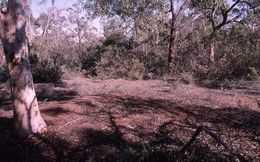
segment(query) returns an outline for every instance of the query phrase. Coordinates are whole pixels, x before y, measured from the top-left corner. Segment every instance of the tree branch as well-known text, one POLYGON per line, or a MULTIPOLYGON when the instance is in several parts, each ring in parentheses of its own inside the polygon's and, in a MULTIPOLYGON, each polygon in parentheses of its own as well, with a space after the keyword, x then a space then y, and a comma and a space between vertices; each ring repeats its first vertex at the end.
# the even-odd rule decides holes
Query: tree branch
POLYGON ((231 12, 234 7, 240 3, 244 3, 248 5, 250 8, 251 9, 255 12, 253 13, 256 13, 255 8, 250 2, 245 1, 237 0, 234 4, 233 3, 229 9, 225 11, 222 9, 221 11, 223 19, 221 23, 219 25, 215 26, 213 26, 213 31, 215 31, 221 29, 223 26, 233 22, 241 16, 241 14, 239 14, 230 20, 228 20, 228 16, 229 12, 231 12))
POLYGON ((204 132, 210 136, 217 142, 223 146, 224 146, 224 148, 230 152, 231 156, 236 157, 241 161, 246 162, 247 160, 241 155, 236 151, 235 151, 229 146, 220 139, 217 135, 212 132, 207 128, 202 126, 201 126, 197 128, 195 132, 192 136, 190 140, 184 145, 180 151, 180 156, 176 158, 180 158, 185 152, 192 144, 200 134, 202 132, 204 132))
POLYGON ((228 13, 239 3, 240 3, 241 0, 237 0, 234 4, 232 4, 230 8, 225 12, 228 13))
POLYGON ((244 3, 247 4, 250 8, 251 9, 252 9, 255 14, 256 12, 254 5, 253 7, 252 4, 249 2, 245 1, 241 1, 240 3, 244 3))
POLYGON ((176 19, 178 17, 183 8, 187 2, 189 0, 185 0, 179 9, 176 15, 176 19))
POLYGON ((237 0, 236 2, 232 4, 230 8, 225 11, 224 9, 221 9, 222 18, 222 22, 219 24, 215 26, 214 24, 213 29, 213 31, 216 31, 220 29, 225 25, 226 25, 228 20, 227 21, 228 17, 228 14, 231 10, 232 12, 232 10, 237 4, 241 2, 241 0, 237 0))
POLYGON ((242 14, 239 14, 237 15, 231 19, 227 21, 226 20, 226 24, 228 24, 236 21, 242 14))

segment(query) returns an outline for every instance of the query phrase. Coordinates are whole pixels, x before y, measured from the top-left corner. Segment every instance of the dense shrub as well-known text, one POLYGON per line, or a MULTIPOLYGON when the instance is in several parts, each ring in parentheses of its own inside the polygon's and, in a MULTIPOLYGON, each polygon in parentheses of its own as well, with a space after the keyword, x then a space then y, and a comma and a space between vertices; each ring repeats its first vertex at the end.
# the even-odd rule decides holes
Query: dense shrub
POLYGON ((57 57, 56 59, 54 58, 42 60, 38 60, 37 55, 36 57, 35 55, 30 57, 32 73, 33 75, 34 82, 39 83, 57 83, 61 81, 61 77, 63 73, 62 68, 61 70, 62 66, 59 61, 58 63, 57 61, 57 57))
MULTIPOLYGON (((63 73, 62 69, 62 65, 58 58, 42 59, 44 60, 39 59, 38 56, 34 55, 30 55, 29 59, 30 61, 33 78, 35 83, 44 83, 42 82, 51 83, 49 82, 55 83, 60 82, 61 77, 63 73)), ((5 63, 0 66, 0 83, 7 82, 7 81, 9 78, 8 69, 5 63)))
POLYGON ((161 56, 154 53, 144 53, 132 39, 125 36, 121 33, 116 33, 109 36, 103 41, 101 46, 98 46, 89 48, 88 52, 85 57, 83 61, 83 69, 85 69, 88 74, 93 75, 97 75, 103 78, 120 78, 143 79, 157 77, 162 75, 166 68, 166 60, 161 56))
POLYGON ((220 81, 238 79, 254 79, 258 78, 260 70, 260 39, 259 32, 255 31, 253 33, 249 31, 243 26, 238 25, 229 30, 223 30, 217 35, 215 51, 216 57, 215 63, 209 62, 209 43, 208 36, 200 37, 200 39, 195 39, 195 34, 189 34, 181 42, 182 46, 177 48, 177 55, 175 58, 172 68, 172 74, 177 76, 183 73, 188 73, 192 75, 197 81, 204 80, 216 80, 220 81), (188 40, 187 44, 184 42, 188 40))
POLYGON ((1 65, 0 68, 0 83, 6 82, 8 79, 9 78, 7 66, 3 65, 1 65))

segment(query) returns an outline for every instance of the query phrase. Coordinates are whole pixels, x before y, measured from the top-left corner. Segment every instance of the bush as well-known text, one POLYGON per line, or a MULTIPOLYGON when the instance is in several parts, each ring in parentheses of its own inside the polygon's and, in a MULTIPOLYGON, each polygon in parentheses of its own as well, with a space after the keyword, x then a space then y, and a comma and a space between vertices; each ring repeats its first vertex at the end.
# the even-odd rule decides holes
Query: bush
POLYGON ((2 66, 0 66, 0 83, 3 83, 7 81, 9 77, 8 70, 6 66, 4 65, 2 66))
POLYGON ((97 76, 103 78, 118 78, 141 79, 149 79, 155 77, 162 76, 166 69, 166 60, 162 58, 166 58, 149 51, 146 53, 138 47, 137 42, 133 41, 134 40, 125 36, 120 33, 116 33, 109 36, 104 40, 100 46, 94 46, 88 49, 83 61, 83 68, 88 75, 97 76))
POLYGON ((259 52, 260 48, 259 39, 259 33, 255 32, 255 33, 247 31, 245 27, 237 25, 229 30, 223 30, 219 32, 216 38, 215 49, 215 63, 209 62, 209 40, 208 36, 202 37, 199 39, 194 39, 195 35, 189 34, 189 38, 185 38, 182 42, 183 46, 177 47, 176 50, 177 56, 176 56, 173 64, 172 71, 173 75, 177 76, 182 73, 187 73, 192 74, 196 81, 211 80, 222 81, 229 80, 246 79, 250 79, 257 80, 257 76, 259 72, 259 56, 260 58, 259 52), (185 47, 185 40, 189 41, 185 47))
POLYGON ((35 83, 57 83, 61 81, 61 77, 63 73, 61 67, 62 67, 60 63, 54 61, 56 60, 55 58, 40 60, 37 59, 37 56, 32 56, 30 57, 31 63, 32 72, 33 78, 35 83))

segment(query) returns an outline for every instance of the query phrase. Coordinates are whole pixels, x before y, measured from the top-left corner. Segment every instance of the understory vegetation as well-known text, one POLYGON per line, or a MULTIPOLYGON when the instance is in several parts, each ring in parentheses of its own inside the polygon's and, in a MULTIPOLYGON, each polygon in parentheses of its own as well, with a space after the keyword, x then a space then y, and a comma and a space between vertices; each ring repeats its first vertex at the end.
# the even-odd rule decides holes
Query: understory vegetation
POLYGON ((0 14, 0 34, 4 35, 2 39, 5 50, 0 49, 0 81, 0 160, 13 162, 77 162, 176 162, 207 161, 211 162, 260 161, 260 0, 254 0, 74 0, 70 1, 56 0, 10 0, 18 11, 13 13, 5 11, 7 0, 2 0, 0 6, 3 18, 0 14), (19 126, 27 125, 30 137, 25 139, 17 138, 13 124, 16 120, 19 126), (28 2, 32 9, 37 1, 48 9, 36 14, 31 12, 28 5, 19 6, 17 2, 28 2), (28 12, 28 20, 22 19, 26 25, 21 26, 18 20, 19 14, 28 12), (38 119, 40 111, 44 120, 38 119), (9 21, 5 21, 8 16, 12 17, 9 21), (23 30, 22 37, 18 31, 23 30), (17 117, 16 112, 22 112, 17 117), (22 39, 23 46, 19 47, 22 39), (10 46, 18 48, 5 48, 10 46), (7 64, 4 52, 7 56, 7 64), (20 53, 18 59, 16 53, 20 53), (28 51, 26 46, 28 41, 28 51), (33 76, 32 80, 30 68, 33 76))
MULTIPOLYGON (((260 45, 259 2, 255 0, 251 3, 220 1, 209 2, 205 1, 132 1, 122 1, 122 3, 115 1, 88 1, 80 0, 67 10, 65 16, 52 4, 48 11, 42 13, 36 18, 31 15, 31 28, 35 31, 33 40, 30 47, 30 59, 35 82, 59 82, 64 73, 81 73, 87 77, 110 78, 122 78, 138 80, 170 78, 176 80, 180 80, 190 83, 202 82, 206 80, 218 81, 247 80, 259 81, 260 63, 260 45), (101 21, 92 26, 95 19, 101 21)), ((0 70, 1 76, 0 80, 5 80, 7 71, 2 58, 0 70)))

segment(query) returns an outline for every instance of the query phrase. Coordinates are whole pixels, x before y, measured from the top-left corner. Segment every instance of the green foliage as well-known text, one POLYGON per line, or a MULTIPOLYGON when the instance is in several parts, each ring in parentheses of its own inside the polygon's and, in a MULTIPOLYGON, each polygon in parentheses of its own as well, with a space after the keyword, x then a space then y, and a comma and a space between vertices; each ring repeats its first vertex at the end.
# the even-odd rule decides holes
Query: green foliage
POLYGON ((133 78, 136 79, 141 77, 141 75, 144 75, 144 70, 137 71, 133 72, 136 67, 141 67, 141 69, 144 69, 138 58, 137 54, 132 53, 133 48, 131 40, 126 39, 120 34, 114 34, 107 38, 103 43, 103 47, 104 49, 100 59, 97 63, 96 70, 97 70, 97 74, 103 77, 129 78, 133 78))
POLYGON ((249 69, 251 70, 251 74, 250 72, 248 75, 249 78, 258 82, 260 82, 260 69, 257 69, 253 67, 254 68, 250 67, 249 69))
MULTIPOLYGON (((179 79, 183 78, 183 74, 188 74, 198 81, 207 79, 220 81, 238 79, 250 79, 257 80, 259 74, 260 56, 260 42, 259 31, 251 31, 245 26, 236 24, 229 29, 221 30, 216 36, 216 56, 215 64, 209 61, 209 40, 208 35, 204 36, 200 33, 196 33, 194 32, 185 34, 183 37, 179 37, 176 43, 180 43, 180 47, 179 45, 175 48, 176 52, 172 66, 171 71, 175 78, 179 76, 179 79)), ((184 78, 190 78, 189 76, 184 78)))
POLYGON ((164 71, 166 63, 161 57, 151 53, 145 55, 141 49, 140 51, 136 45, 137 43, 133 41, 133 39, 125 37, 122 33, 115 33, 106 38, 103 42, 101 46, 95 47, 90 48, 88 53, 85 58, 83 66, 87 73, 88 74, 97 75, 101 77, 123 78, 140 79, 148 78, 152 78, 153 76, 157 76, 162 75, 162 71, 164 71))
POLYGON ((53 58, 41 60, 39 62, 39 60, 36 55, 32 56, 31 55, 30 59, 32 71, 34 82, 39 83, 56 83, 60 82, 62 74, 63 74, 61 63, 61 62, 58 61, 58 58, 53 58))
POLYGON ((241 78, 248 77, 246 76, 252 72, 250 68, 255 67, 255 68, 259 67, 259 59, 260 55, 259 54, 260 44, 259 42, 260 40, 256 33, 251 33, 243 26, 234 26, 230 32, 222 32, 220 35, 217 53, 218 53, 218 63, 215 67, 215 77, 219 79, 228 79, 241 78))
POLYGON ((0 66, 0 83, 6 82, 7 81, 9 77, 7 67, 5 65, 1 65, 3 66, 0 66))
MULTIPOLYGON (((37 56, 37 60, 34 60, 33 67, 33 71, 34 75, 38 81, 58 81, 64 71, 78 72, 81 70, 88 76, 97 76, 101 78, 115 78, 148 79, 159 78, 165 75, 185 83, 192 83, 196 81, 209 80, 222 81, 236 79, 246 79, 259 80, 260 54, 259 55, 260 48, 259 13, 259 8, 255 8, 255 14, 246 3, 240 3, 233 7, 225 16, 225 14, 235 1, 217 0, 210 1, 204 0, 195 1, 191 0, 182 6, 183 1, 175 1, 174 5, 174 9, 176 16, 174 32, 175 36, 173 44, 174 51, 172 63, 168 69, 167 63, 168 53, 169 49, 171 18, 169 14, 169 1, 146 0, 142 1, 134 0, 92 0, 88 1, 84 0, 80 0, 67 10, 71 14, 66 18, 57 16, 52 16, 47 32, 44 36, 38 35, 33 43, 32 54, 37 56), (90 17, 89 13, 100 17, 103 22, 104 32, 102 36, 96 36, 91 32, 90 17), (210 46, 214 39, 215 49, 215 63, 210 61, 210 46), (227 16, 228 23, 214 30, 222 21, 227 16), (231 17, 240 23, 231 23, 231 17), (83 10, 85 6, 89 12, 83 10), (180 6, 184 7, 180 10, 180 6)), ((44 29, 48 21, 49 13, 40 16, 35 22, 35 27, 41 31, 44 29)), ((250 1, 250 4, 257 6, 256 1, 250 1)))
POLYGON ((164 3, 163 1, 153 0, 146 0, 142 1, 136 0, 91 0, 85 4, 88 9, 93 8, 96 15, 103 16, 101 15, 117 16, 117 15, 125 19, 134 17, 138 17, 138 15, 145 14, 153 14, 155 10, 156 10, 163 7, 164 3))

